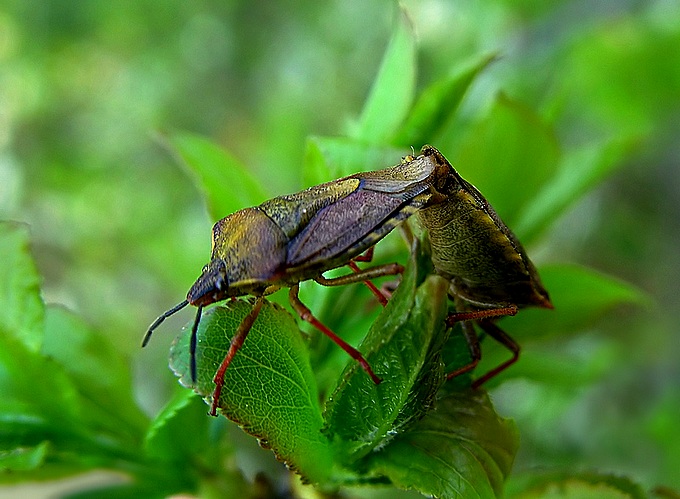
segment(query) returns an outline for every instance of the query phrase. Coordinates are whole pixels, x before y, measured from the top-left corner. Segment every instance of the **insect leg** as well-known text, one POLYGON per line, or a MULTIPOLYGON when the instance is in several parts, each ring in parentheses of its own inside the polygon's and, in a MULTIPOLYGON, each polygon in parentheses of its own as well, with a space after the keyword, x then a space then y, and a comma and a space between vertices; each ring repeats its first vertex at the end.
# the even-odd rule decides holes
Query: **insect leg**
POLYGON ((472 387, 476 388, 503 370, 516 361, 519 355, 519 345, 503 331, 487 319, 505 316, 514 316, 518 310, 515 305, 507 307, 503 307, 485 310, 480 310, 450 313, 446 320, 447 326, 451 327, 458 322, 462 322, 461 326, 470 350, 472 359, 470 363, 446 375, 448 380, 474 369, 481 359, 481 350, 478 337, 474 330, 474 326, 470 321, 474 320, 488 334, 513 352, 515 356, 472 383, 472 387))
MULTIPOLYGON (((362 255, 357 256, 348 263, 349 266, 355 274, 362 272, 356 263, 357 262, 371 262, 373 258, 375 246, 372 246, 362 255)), ((369 280, 367 278, 364 283, 382 306, 385 307, 388 301, 388 297, 369 280)))
POLYGON ((264 297, 260 296, 256 300, 251 310, 245 318, 241 322, 234 336, 231 341, 229 349, 226 355, 218 369, 213 379, 215 386, 211 408, 209 415, 216 416, 217 409, 222 389, 224 385, 224 376, 229 365, 237 351, 241 348, 261 309, 264 302, 264 297))
POLYGON ((397 289, 399 284, 399 279, 385 282, 381 285, 380 290, 381 294, 389 300, 397 289))
POLYGON ((318 320, 304 304, 300 300, 298 295, 299 291, 299 285, 297 284, 290 288, 289 299, 292 306, 301 318, 313 326, 326 335, 361 365, 361 366, 371 378, 375 384, 379 384, 382 380, 375 374, 366 360, 361 353, 343 340, 318 320))
POLYGON ((450 313, 447 317, 446 321, 448 327, 452 327, 455 323, 464 321, 475 320, 507 316, 515 316, 519 309, 513 305, 508 307, 503 307, 490 309, 450 313))
POLYGON ((364 254, 360 255, 357 256, 353 258, 353 261, 358 262, 371 262, 373 258, 375 246, 371 246, 364 254))
POLYGON ((479 339, 474 329, 474 325, 469 322, 463 322, 461 325, 462 330, 469 348, 471 356, 471 362, 447 374, 446 379, 450 380, 475 368, 481 359, 481 351, 479 339))
POLYGON ((333 278, 327 278, 320 276, 314 279, 318 283, 325 286, 337 286, 351 284, 368 280, 383 276, 401 274, 404 270, 403 266, 396 263, 392 263, 373 267, 349 274, 333 278))
MULTIPOLYGON (((364 280, 363 282, 384 308, 387 305, 388 299, 370 280, 364 280)), ((348 265, 354 273, 359 273, 362 271, 354 261, 349 261, 348 265)))
MULTIPOLYGON (((351 268, 353 272, 358 273, 362 271, 355 262, 371 262, 373 258, 375 246, 371 246, 364 254, 356 256, 347 265, 351 268)), ((363 280, 364 283, 369 289, 383 307, 386 306, 388 299, 370 280, 363 280)))
POLYGON ((472 387, 477 388, 490 379, 517 361, 519 357, 520 347, 510 336, 497 326, 488 320, 481 320, 477 323, 486 333, 511 351, 513 354, 512 358, 504 362, 473 382, 472 387))

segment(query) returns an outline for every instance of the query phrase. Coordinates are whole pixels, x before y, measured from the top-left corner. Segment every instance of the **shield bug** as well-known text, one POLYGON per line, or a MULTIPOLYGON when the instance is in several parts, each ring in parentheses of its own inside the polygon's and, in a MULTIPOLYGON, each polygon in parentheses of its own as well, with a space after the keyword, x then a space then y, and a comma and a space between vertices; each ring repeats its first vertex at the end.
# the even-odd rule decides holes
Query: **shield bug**
POLYGON ((471 351, 472 362, 448 374, 449 379, 473 369, 482 358, 478 338, 471 321, 475 322, 483 331, 509 349, 513 355, 510 359, 474 381, 473 386, 477 387, 518 360, 520 346, 494 323, 500 316, 515 315, 518 309, 529 306, 553 308, 548 294, 541 282, 537 271, 520 242, 478 190, 462 178, 438 150, 431 146, 424 146, 421 153, 439 165, 446 165, 446 178, 436 182, 440 194, 446 197, 444 201, 434 204, 419 211, 418 218, 427 230, 429 236, 433 261, 436 272, 450 281, 449 294, 454 301, 457 312, 450 315, 447 321, 450 326, 459 321, 471 351))
POLYGON ((313 187, 298 193, 277 197, 255 207, 243 209, 217 222, 213 227, 211 259, 189 291, 185 300, 161 315, 152 323, 144 337, 142 347, 147 344, 154 330, 168 317, 189 305, 197 306, 197 311, 190 338, 190 368, 192 379, 196 380, 196 353, 197 331, 203 307, 230 298, 249 295, 256 297, 252 310, 239 326, 228 351, 214 378, 215 386, 210 414, 215 415, 226 371, 233 357, 242 345, 260 310, 265 296, 281 288, 288 287, 290 303, 299 316, 324 333, 357 361, 377 385, 380 381, 360 352, 345 342, 317 319, 298 297, 299 282, 312 279, 325 286, 343 285, 401 272, 401 265, 391 264, 359 270, 352 266, 353 273, 330 279, 322 277, 325 271, 351 264, 403 221, 433 201, 436 193, 436 181, 446 178, 446 170, 429 155, 405 158, 399 165, 379 171, 360 173, 313 187))

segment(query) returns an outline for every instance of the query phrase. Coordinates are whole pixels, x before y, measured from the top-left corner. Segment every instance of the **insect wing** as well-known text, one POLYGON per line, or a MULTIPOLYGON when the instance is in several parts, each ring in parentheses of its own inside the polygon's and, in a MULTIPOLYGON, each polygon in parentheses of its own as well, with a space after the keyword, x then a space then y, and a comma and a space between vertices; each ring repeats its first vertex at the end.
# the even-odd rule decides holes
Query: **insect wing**
POLYGON ((394 167, 387 169, 357 174, 352 177, 361 179, 361 189, 370 190, 396 196, 404 200, 409 199, 422 192, 431 184, 437 167, 436 163, 430 157, 420 156, 409 161, 405 161, 394 167))
MULTIPOLYGON (((288 265, 294 267, 332 259, 342 254, 355 243, 363 239, 394 214, 403 203, 400 199, 390 197, 376 192, 360 190, 322 210, 315 216, 304 230, 289 244, 288 265)), ((347 261, 353 257, 347 256, 347 261)))
POLYGON ((373 245, 403 221, 425 205, 430 196, 428 192, 436 166, 429 157, 421 156, 391 168, 372 172, 359 173, 348 178, 361 180, 357 190, 320 210, 289 244, 287 264, 289 270, 298 270, 302 267, 321 269, 330 269, 344 264, 373 245))
POLYGON ((360 179, 354 178, 345 178, 308 188, 300 192, 274 198, 261 204, 258 209, 265 213, 281 230, 291 240, 300 233, 321 210, 332 205, 339 200, 356 192, 361 183, 360 179))

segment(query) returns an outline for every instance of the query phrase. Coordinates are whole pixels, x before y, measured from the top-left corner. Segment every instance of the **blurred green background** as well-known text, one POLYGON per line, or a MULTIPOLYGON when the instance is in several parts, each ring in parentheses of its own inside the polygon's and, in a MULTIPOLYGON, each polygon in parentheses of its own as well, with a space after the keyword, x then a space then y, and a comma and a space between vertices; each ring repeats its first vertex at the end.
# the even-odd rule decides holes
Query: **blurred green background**
MULTIPOLYGON (((166 368, 169 336, 160 336, 144 352, 138 348, 141 335, 158 313, 181 300, 209 256, 210 219, 191 177, 166 144, 165 134, 184 130, 204 135, 230 150, 262 180, 272 196, 300 189, 305 139, 310 134, 341 135, 360 111, 395 22, 396 3, 384 0, 314 2, 164 1, 87 2, 6 0, 0 7, 0 218, 28 223, 46 301, 65 304, 106 335, 132 361, 140 405, 152 416, 167 401, 177 384, 166 368)), ((586 349, 606 343, 604 376, 567 394, 529 385, 497 393, 498 412, 518 420, 523 440, 515 469, 566 464, 627 474, 647 488, 662 484, 680 488, 680 342, 678 338, 680 263, 680 141, 680 3, 673 0, 546 1, 538 0, 455 1, 403 1, 418 34, 419 84, 447 74, 451 62, 473 54, 496 52, 501 56, 475 81, 457 117, 463 127, 489 108, 499 90, 528 105, 554 126, 564 150, 595 140, 624 139, 636 143, 618 174, 558 221, 544 247, 534 249, 538 261, 580 262, 634 283, 653 298, 655 305, 647 310, 617 310, 571 346, 586 349), (509 395, 523 393, 520 401, 509 395)), ((187 319, 174 317, 168 329, 178 329, 187 319)))

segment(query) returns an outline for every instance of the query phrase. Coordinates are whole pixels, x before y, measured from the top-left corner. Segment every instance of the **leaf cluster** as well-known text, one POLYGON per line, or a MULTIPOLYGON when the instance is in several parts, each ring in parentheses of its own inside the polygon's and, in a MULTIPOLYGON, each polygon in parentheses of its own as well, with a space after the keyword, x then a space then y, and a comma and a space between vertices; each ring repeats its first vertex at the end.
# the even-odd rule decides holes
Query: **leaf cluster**
MULTIPOLYGON (((445 283, 431 273, 426 248, 409 247, 394 237, 383 242, 376 259, 408 262, 407 271, 387 307, 381 312, 359 310, 367 295, 360 289, 303 289, 303 299, 325 323, 351 340, 363 339, 359 347, 384 382, 377 387, 345 356, 322 338, 302 336, 291 314, 274 303, 266 303, 244 346, 227 371, 220 412, 256 438, 305 481, 325 492, 356 485, 391 485, 437 497, 501 497, 520 443, 516 424, 497 415, 486 392, 468 390, 469 378, 443 384, 444 372, 470 359, 458 331, 445 331, 442 322, 449 308, 445 283)), ((80 318, 58 306, 44 304, 40 294, 40 279, 30 254, 26 227, 3 222, 0 231, 0 283, 2 349, 0 353, 0 481, 8 483, 68 476, 94 469, 118 470, 132 481, 96 493, 120 496, 159 495, 190 491, 204 495, 256 495, 258 485, 244 478, 234 461, 239 452, 228 440, 225 420, 208 418, 202 398, 212 395, 212 377, 239 322, 250 309, 247 300, 209 309, 199 327, 198 376, 196 387, 188 380, 187 328, 179 334, 171 350, 171 366, 183 384, 196 390, 183 390, 151 421, 140 412, 132 392, 128 361, 80 318)), ((450 72, 417 91, 416 39, 410 22, 402 12, 361 115, 343 137, 312 136, 307 140, 302 177, 307 186, 355 172, 384 167, 426 142, 437 145, 468 180, 478 186, 522 241, 532 249, 545 242, 550 228, 574 203, 617 169, 636 142, 632 135, 565 149, 552 126, 531 106, 499 91, 486 111, 452 137, 451 125, 460 123, 459 108, 468 90, 497 57, 485 53, 454 64, 450 72)), ((558 261, 538 264, 541 276, 555 303, 556 311, 527 310, 501 324, 527 348, 526 356, 500 379, 520 378, 537 382, 547 379, 566 390, 586 384, 607 369, 596 355, 570 358, 546 345, 584 330, 614 306, 648 303, 645 295, 625 282, 591 269, 558 261)), ((232 155, 201 137, 176 133, 168 139, 201 187, 213 219, 265 200, 267 188, 232 155)), ((608 474, 575 472, 514 474, 506 493, 510 497, 645 497, 633 481, 608 474)), ((497 364, 503 353, 484 344, 484 366, 497 364)))

